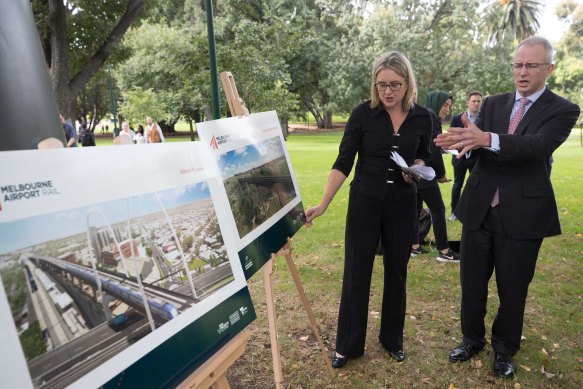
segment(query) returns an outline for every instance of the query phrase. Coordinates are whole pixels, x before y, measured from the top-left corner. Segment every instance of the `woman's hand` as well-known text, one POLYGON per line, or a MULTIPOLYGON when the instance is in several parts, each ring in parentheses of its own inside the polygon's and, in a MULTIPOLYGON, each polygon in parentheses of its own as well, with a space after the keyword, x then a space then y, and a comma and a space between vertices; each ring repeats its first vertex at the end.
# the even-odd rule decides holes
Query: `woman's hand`
POLYGON ((418 183, 420 180, 420 178, 412 174, 406 172, 402 172, 402 174, 404 181, 411 185, 414 184, 418 183))
POLYGON ((325 212, 326 208, 320 202, 320 204, 314 207, 312 207, 305 211, 306 221, 306 226, 311 228, 312 222, 315 218, 320 216, 325 212))
POLYGON ((437 178, 437 182, 440 183, 446 183, 451 182, 451 179, 447 178, 447 176, 445 175, 441 177, 439 177, 437 178))

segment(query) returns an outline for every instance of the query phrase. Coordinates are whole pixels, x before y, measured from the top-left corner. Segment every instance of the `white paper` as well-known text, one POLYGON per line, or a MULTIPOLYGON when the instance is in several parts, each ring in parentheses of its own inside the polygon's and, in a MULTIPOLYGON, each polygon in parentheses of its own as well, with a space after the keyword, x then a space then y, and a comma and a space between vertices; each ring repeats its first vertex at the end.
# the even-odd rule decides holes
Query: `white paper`
POLYGON ((412 166, 408 166, 404 159, 396 152, 394 150, 391 154, 391 159, 396 162, 400 169, 417 177, 428 181, 432 180, 435 176, 435 172, 433 168, 426 166, 414 164, 412 166))

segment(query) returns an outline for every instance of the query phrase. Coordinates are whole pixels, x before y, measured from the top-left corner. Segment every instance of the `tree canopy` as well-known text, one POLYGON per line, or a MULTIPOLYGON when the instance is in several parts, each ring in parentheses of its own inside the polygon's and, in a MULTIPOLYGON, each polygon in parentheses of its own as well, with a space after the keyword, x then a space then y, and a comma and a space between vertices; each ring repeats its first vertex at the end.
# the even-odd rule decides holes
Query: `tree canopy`
MULTIPOLYGON (((331 125, 332 113, 349 113, 354 106, 370 97, 370 74, 372 61, 383 52, 395 50, 405 53, 413 64, 418 84, 420 102, 429 90, 442 89, 455 95, 454 110, 464 109, 467 91, 477 89, 488 95, 513 89, 509 64, 517 41, 538 31, 541 3, 535 0, 495 0, 484 5, 478 0, 364 0, 345 2, 330 0, 215 0, 213 8, 219 72, 227 70, 234 75, 240 95, 251 112, 274 110, 284 119, 312 113, 322 127, 331 125)), ((178 120, 201 121, 210 107, 210 77, 205 2, 200 0, 125 0, 113 2, 31 0, 58 102, 62 110, 81 116, 101 117, 109 110, 104 63, 112 65, 120 111, 127 119, 141 122, 145 115, 155 116, 171 125, 178 120)), ((560 17, 572 24, 557 48, 558 67, 550 85, 574 99, 581 95, 582 7, 571 0, 566 0, 557 10, 560 17)), ((223 117, 229 112, 223 97, 221 109, 223 117)))

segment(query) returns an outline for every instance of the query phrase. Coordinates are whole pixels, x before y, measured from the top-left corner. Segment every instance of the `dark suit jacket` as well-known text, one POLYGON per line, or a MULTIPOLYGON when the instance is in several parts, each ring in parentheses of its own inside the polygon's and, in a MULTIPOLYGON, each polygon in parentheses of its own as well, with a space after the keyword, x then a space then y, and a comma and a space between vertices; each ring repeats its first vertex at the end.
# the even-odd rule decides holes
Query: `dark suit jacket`
MULTIPOLYGON (((450 127, 463 127, 463 124, 461 120, 461 119, 462 114, 464 113, 453 116, 450 125, 450 127)), ((454 167, 458 166, 462 163, 463 159, 457 159, 455 155, 452 155, 452 164, 454 167)), ((468 160, 474 163, 477 157, 477 153, 472 152, 469 158, 465 159, 468 160)))
POLYGON ((519 124, 514 135, 507 134, 515 93, 494 96, 484 99, 476 125, 482 130, 499 134, 500 142, 500 149, 498 153, 483 149, 472 150, 479 153, 477 162, 470 175, 455 214, 467 229, 474 230, 479 228, 489 209, 497 187, 500 191, 499 213, 504 230, 513 239, 539 239, 561 233, 556 203, 548 171, 549 157, 568 137, 579 116, 580 110, 578 106, 556 95, 547 88, 539 98, 528 110, 519 124))

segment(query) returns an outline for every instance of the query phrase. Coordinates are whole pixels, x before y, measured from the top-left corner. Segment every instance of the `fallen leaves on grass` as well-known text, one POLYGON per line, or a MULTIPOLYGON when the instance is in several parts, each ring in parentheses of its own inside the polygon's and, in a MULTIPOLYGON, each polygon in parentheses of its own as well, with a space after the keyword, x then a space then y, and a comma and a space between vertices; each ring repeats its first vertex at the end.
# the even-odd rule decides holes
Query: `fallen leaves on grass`
POLYGON ((556 376, 557 375, 546 371, 545 370, 543 365, 541 368, 541 373, 542 373, 549 379, 550 379, 556 376))
POLYGON ((532 370, 529 366, 523 365, 518 365, 521 367, 526 371, 529 372, 532 370))
POLYGON ((305 342, 309 339, 309 336, 308 335, 300 337, 300 341, 305 342))

